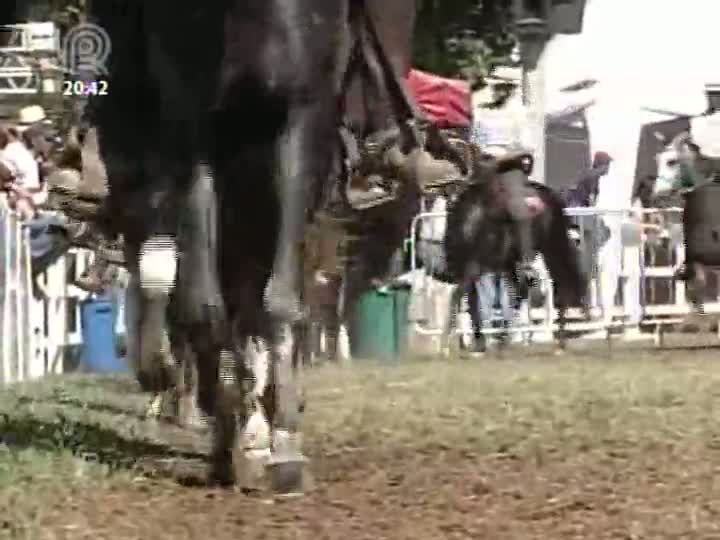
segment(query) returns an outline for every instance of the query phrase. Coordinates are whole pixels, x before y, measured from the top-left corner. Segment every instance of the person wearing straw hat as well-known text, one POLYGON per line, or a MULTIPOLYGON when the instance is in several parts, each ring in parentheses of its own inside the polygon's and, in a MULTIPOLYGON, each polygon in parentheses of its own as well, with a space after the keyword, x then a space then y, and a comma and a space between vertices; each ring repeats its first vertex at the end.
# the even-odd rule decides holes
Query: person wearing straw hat
POLYGON ((20 109, 18 113, 17 128, 21 132, 35 125, 48 121, 44 108, 39 105, 30 105, 20 109))
MULTIPOLYGON (((472 142, 481 147, 482 153, 489 157, 499 160, 525 155, 532 156, 532 151, 528 143, 529 139, 527 112, 523 106, 516 101, 520 73, 518 69, 501 67, 493 71, 493 76, 487 78, 491 91, 490 102, 485 103, 475 111, 475 122, 472 134, 472 142)), ((506 208, 513 220, 520 253, 519 275, 530 284, 537 278, 532 265, 533 259, 531 220, 534 212, 528 206, 526 199, 534 194, 527 189, 528 175, 525 170, 514 169, 498 174, 498 180, 503 188, 506 208)))
POLYGON ((3 128, 0 132, 0 159, 5 167, 11 171, 13 180, 5 184, 4 188, 8 193, 16 208, 26 219, 33 216, 35 207, 44 203, 47 198, 40 181, 39 166, 32 153, 24 144, 17 129, 11 128, 3 128))

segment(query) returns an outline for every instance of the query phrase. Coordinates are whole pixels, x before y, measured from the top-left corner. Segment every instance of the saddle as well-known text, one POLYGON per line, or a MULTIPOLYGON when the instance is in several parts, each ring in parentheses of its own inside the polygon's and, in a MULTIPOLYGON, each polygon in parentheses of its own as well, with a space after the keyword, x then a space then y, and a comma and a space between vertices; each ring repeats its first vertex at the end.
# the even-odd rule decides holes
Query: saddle
POLYGON ((420 112, 393 66, 383 43, 378 34, 371 14, 363 2, 355 3, 351 24, 352 39, 348 64, 340 88, 341 103, 346 106, 344 99, 355 76, 360 74, 368 77, 371 89, 376 99, 388 98, 392 119, 398 128, 374 133, 363 141, 345 125, 340 126, 340 139, 344 153, 344 170, 341 182, 341 192, 345 191, 345 182, 349 180, 352 187, 361 188, 367 196, 375 187, 377 201, 362 201, 362 207, 348 200, 355 209, 367 209, 393 200, 397 197, 392 186, 394 180, 416 185, 423 191, 454 182, 463 175, 460 167, 449 160, 436 158, 431 154, 439 155, 437 150, 456 157, 458 162, 462 162, 462 158, 445 137, 420 112), (432 143, 434 147, 432 154, 426 150, 426 143, 432 143))

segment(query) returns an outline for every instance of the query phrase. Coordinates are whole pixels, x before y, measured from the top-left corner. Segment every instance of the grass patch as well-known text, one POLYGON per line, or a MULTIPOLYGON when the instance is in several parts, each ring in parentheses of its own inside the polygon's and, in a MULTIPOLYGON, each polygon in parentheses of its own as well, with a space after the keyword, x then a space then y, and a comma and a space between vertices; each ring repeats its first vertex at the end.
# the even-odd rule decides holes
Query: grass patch
MULTIPOLYGON (((560 493, 599 491, 647 499, 649 507, 667 508, 657 485, 673 486, 676 495, 686 488, 688 475, 706 479, 699 490, 708 499, 703 511, 712 516, 715 493, 712 462, 720 456, 720 365, 713 350, 688 353, 635 351, 608 359, 586 356, 509 358, 504 360, 407 361, 391 367, 367 362, 350 368, 326 367, 307 372, 306 449, 323 496, 350 499, 384 491, 384 505, 407 492, 425 502, 428 493, 457 485, 476 494, 493 493, 492 501, 503 501, 503 509, 518 507, 516 519, 554 522, 554 507, 568 505, 575 512, 612 514, 610 503, 564 501, 529 507, 524 494, 507 485, 509 478, 531 469, 524 491, 546 495, 550 485, 560 493), (652 480, 654 487, 642 496, 634 491, 652 480), (662 468, 661 481, 653 476, 662 468)), ((86 499, 84 492, 102 493, 135 489, 142 474, 137 464, 148 459, 200 459, 199 453, 182 444, 167 443, 139 416, 147 399, 137 393, 133 382, 123 378, 68 376, 15 386, 0 393, 0 507, 13 509, 0 517, 0 537, 31 537, 59 516, 61 499, 86 499)), ((186 498, 188 490, 169 480, 159 479, 157 490, 186 498)), ((657 518, 647 518, 642 532, 658 539, 665 536, 650 533, 657 518)), ((439 512, 440 506, 425 507, 423 516, 439 512)), ((429 534, 452 536, 426 525, 429 534)), ((524 529, 527 538, 535 537, 531 529, 524 529)), ((403 508, 417 504, 404 499, 403 508)))

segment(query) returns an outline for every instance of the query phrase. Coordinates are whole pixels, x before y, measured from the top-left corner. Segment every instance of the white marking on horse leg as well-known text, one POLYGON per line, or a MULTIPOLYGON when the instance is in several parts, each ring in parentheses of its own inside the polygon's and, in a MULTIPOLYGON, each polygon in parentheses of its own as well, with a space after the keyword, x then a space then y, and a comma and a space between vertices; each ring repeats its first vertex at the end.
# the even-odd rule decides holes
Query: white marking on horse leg
POLYGON ((296 457, 300 455, 300 446, 293 448, 286 443, 300 440, 293 436, 288 439, 285 435, 298 430, 300 419, 299 402, 300 392, 297 386, 299 382, 297 371, 293 365, 294 337, 291 325, 287 323, 278 328, 278 334, 273 345, 274 351, 274 390, 277 396, 278 417, 280 417, 280 427, 274 431, 273 440, 277 437, 274 434, 278 434, 280 446, 273 448, 274 454, 284 454, 286 458, 291 455, 296 457))
POLYGON ((168 294, 175 284, 177 275, 178 255, 176 243, 172 236, 159 235, 151 238, 144 242, 140 250, 139 264, 141 288, 145 291, 151 291, 163 294, 168 294))
POLYGON ((266 467, 270 462, 272 456, 271 449, 271 439, 270 435, 271 429, 266 419, 260 404, 256 400, 255 408, 236 441, 236 474, 238 484, 247 489, 261 488, 266 471, 266 467))
POLYGON ((146 408, 145 414, 146 418, 151 419, 156 419, 160 417, 162 409, 163 399, 163 393, 155 393, 151 398, 146 408))
POLYGON ((269 358, 270 352, 265 341, 261 338, 251 338, 248 340, 247 355, 250 366, 249 366, 253 373, 255 381, 253 392, 258 399, 263 396, 268 383, 269 373, 269 358))
POLYGON ((256 403, 253 411, 243 429, 242 442, 244 450, 265 450, 269 452, 271 445, 271 428, 265 416, 264 411, 260 403, 256 403))

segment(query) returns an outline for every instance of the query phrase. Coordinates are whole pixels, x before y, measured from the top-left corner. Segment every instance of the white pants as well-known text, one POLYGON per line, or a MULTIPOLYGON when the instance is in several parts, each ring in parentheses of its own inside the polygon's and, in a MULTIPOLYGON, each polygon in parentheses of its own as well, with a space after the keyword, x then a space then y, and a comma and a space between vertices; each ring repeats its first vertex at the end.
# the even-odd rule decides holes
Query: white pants
POLYGON ((642 318, 641 293, 642 267, 641 247, 637 246, 625 247, 623 250, 623 267, 626 278, 623 289, 624 310, 627 316, 627 323, 630 325, 638 325, 642 318))
POLYGON ((622 242, 620 225, 607 219, 606 224, 609 229, 609 237, 606 242, 600 249, 598 255, 598 264, 600 287, 600 305, 603 311, 603 316, 608 323, 612 320, 612 316, 615 306, 615 300, 620 277, 622 272, 622 242))
POLYGON ((623 309, 628 318, 628 324, 639 324, 642 317, 642 309, 640 300, 641 288, 642 260, 639 246, 624 247, 622 240, 621 225, 613 221, 606 220, 610 235, 606 243, 600 248, 598 256, 598 264, 600 283, 600 302, 606 322, 610 322, 615 305, 615 300, 620 279, 624 274, 626 278, 623 287, 623 309))

